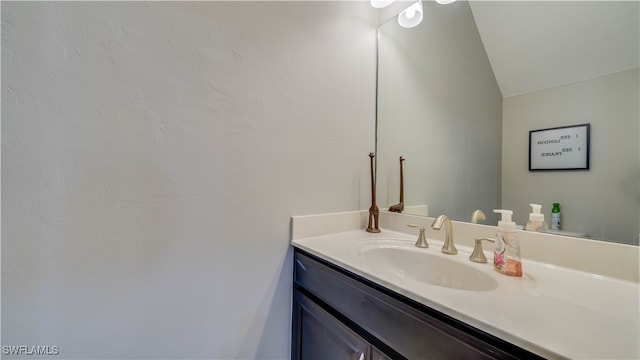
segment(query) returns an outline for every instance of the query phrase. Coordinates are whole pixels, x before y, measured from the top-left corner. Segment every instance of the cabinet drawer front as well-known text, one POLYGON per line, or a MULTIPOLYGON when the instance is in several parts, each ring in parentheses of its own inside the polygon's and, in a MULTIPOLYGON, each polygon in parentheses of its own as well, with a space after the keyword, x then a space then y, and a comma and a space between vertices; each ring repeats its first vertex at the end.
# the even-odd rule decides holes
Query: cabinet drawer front
MULTIPOLYGON (((335 269, 296 250, 294 276, 295 285, 309 292, 359 326, 377 339, 408 359, 426 359, 430 358, 451 359, 513 359, 517 358, 477 338, 477 334, 484 334, 477 330, 470 330, 441 314, 427 308, 419 309, 408 304, 409 300, 399 300, 400 296, 395 296, 387 290, 385 293, 372 287, 367 281, 336 267, 335 269)), ((530 355, 534 355, 520 349, 530 355)))
POLYGON ((295 308, 298 333, 299 338, 296 342, 293 358, 299 360, 325 360, 330 359, 359 360, 368 358, 369 344, 355 333, 298 291, 294 291, 295 308))

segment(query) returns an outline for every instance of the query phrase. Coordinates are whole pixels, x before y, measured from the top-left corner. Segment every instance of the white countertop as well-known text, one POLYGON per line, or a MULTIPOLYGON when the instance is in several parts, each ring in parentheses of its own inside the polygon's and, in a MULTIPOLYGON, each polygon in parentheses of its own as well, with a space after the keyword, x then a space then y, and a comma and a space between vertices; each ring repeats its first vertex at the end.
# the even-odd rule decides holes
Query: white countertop
POLYGON ((364 241, 382 239, 392 239, 413 244, 417 237, 384 229, 376 235, 362 230, 353 230, 326 235, 294 239, 292 245, 313 254, 396 292, 516 345, 547 358, 598 359, 640 359, 640 288, 637 283, 523 259, 523 278, 501 275, 492 269, 491 244, 485 244, 485 253, 490 263, 480 264, 467 260, 472 249, 457 244, 458 255, 446 255, 441 253, 442 242, 429 238, 430 248, 417 250, 453 259, 478 269, 494 278, 499 284, 496 289, 488 291, 472 291, 447 288, 417 281, 374 268, 353 251, 355 245, 364 241))

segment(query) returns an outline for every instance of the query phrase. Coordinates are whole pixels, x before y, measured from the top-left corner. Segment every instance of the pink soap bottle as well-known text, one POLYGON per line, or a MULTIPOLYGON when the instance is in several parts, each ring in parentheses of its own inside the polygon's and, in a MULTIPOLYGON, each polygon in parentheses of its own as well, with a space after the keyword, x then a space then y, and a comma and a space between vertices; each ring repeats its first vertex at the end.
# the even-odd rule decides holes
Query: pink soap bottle
POLYGON ((511 219, 513 212, 509 210, 494 210, 494 212, 502 214, 502 219, 498 223, 498 228, 496 236, 496 247, 494 251, 494 269, 503 274, 511 276, 522 276, 522 270, 519 241, 516 236, 516 224, 511 219))

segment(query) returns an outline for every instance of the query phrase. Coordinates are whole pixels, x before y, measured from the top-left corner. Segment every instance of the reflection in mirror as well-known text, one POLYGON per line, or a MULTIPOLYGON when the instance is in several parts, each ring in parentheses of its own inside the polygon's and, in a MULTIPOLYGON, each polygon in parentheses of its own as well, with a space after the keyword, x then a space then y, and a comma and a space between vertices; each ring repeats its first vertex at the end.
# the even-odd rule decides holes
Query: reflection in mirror
POLYGON ((445 6, 425 0, 422 24, 410 29, 401 28, 396 21, 388 21, 379 28, 377 150, 377 197, 382 210, 398 200, 399 178, 397 168, 398 156, 404 156, 404 191, 405 213, 416 207, 428 210, 428 216, 447 215, 454 220, 469 221, 474 210, 482 209, 487 216, 486 224, 496 225, 497 219, 492 209, 503 208, 514 210, 514 221, 524 226, 530 212, 529 203, 539 203, 549 224, 552 204, 559 201, 562 208, 562 230, 585 234, 590 238, 638 245, 640 225, 640 73, 638 69, 639 2, 554 2, 506 1, 456 2, 445 6), (591 161, 589 170, 529 172, 528 168, 529 130, 591 123, 591 161))
POLYGON ((404 157, 405 185, 405 205, 427 204, 430 216, 445 214, 455 220, 469 220, 473 209, 483 209, 495 219, 490 209, 500 206, 500 165, 502 98, 467 2, 460 2, 444 5, 426 1, 424 5, 424 19, 420 25, 412 29, 401 28, 396 21, 389 21, 379 28, 378 118, 377 148, 378 152, 378 197, 380 205, 397 198, 398 178, 393 166, 400 155, 404 157))

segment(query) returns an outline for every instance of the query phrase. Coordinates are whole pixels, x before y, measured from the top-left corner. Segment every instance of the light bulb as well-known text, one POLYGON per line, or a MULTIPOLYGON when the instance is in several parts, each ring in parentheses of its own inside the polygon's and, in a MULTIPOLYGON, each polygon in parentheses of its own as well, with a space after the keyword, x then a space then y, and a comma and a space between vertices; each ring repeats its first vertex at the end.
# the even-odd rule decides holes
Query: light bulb
POLYGON ((409 19, 413 19, 416 14, 416 10, 412 7, 411 7, 406 10, 406 17, 409 19))
POLYGON ((421 0, 419 0, 414 4, 409 7, 403 11, 398 15, 398 21, 400 25, 405 28, 411 28, 417 26, 422 21, 423 17, 423 9, 421 0))

